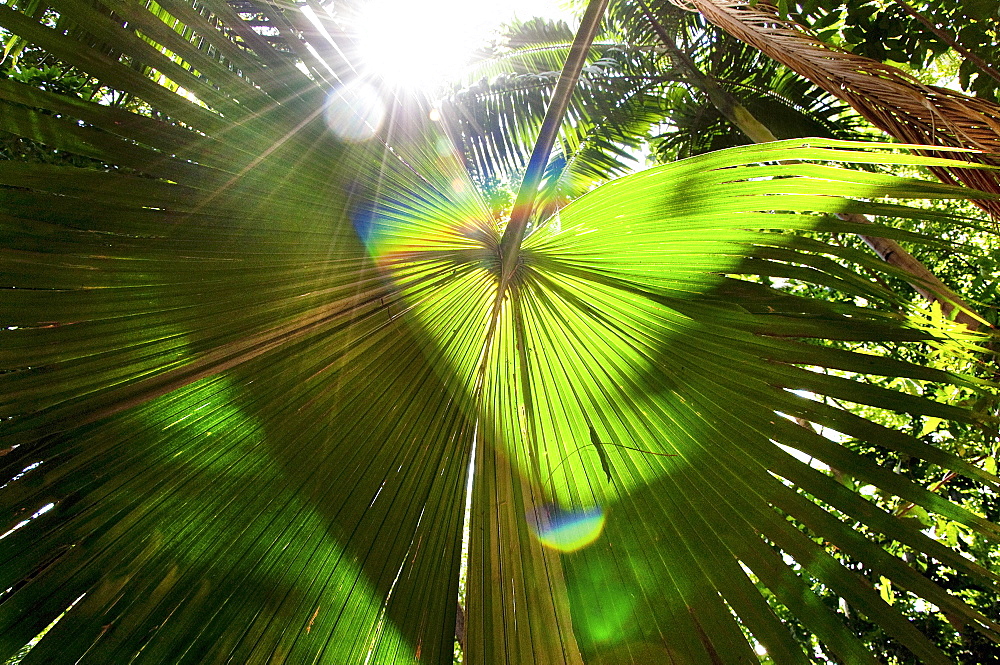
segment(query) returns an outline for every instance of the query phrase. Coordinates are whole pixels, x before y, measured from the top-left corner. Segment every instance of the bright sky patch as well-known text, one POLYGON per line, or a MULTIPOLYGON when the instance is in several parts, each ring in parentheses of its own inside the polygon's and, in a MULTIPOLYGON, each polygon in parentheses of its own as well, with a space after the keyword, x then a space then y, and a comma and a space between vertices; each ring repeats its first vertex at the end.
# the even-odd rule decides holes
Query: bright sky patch
POLYGON ((491 2, 487 0, 430 0, 418 3, 407 0, 372 0, 361 11, 355 28, 362 68, 394 86, 409 89, 428 89, 457 76, 468 62, 477 48, 485 44, 501 24, 515 18, 525 19, 537 16, 567 19, 566 13, 556 8, 554 0, 513 0, 509 2, 491 2))

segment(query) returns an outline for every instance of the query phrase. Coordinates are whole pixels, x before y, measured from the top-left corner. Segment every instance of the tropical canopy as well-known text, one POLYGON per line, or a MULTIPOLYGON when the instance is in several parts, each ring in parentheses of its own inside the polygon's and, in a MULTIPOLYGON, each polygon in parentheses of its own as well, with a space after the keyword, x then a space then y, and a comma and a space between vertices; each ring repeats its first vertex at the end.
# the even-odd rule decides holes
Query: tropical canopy
MULTIPOLYGON (((990 400, 945 403, 876 383, 884 375, 987 395, 991 381, 870 353, 861 345, 987 344, 962 326, 929 327, 906 315, 905 299, 866 272, 915 279, 875 256, 829 241, 831 234, 856 233, 927 243, 940 242, 852 217, 865 214, 975 226, 976 221, 912 202, 996 196, 867 168, 876 164, 987 172, 989 163, 964 161, 956 145, 923 156, 894 145, 813 138, 728 148, 620 177, 559 205, 535 204, 544 175, 532 165, 512 210, 492 206, 466 144, 473 130, 415 98, 381 89, 360 71, 350 44, 321 3, 236 0, 22 0, 0 4, 9 49, 37 48, 99 82, 105 91, 89 100, 9 79, 0 81, 0 128, 45 155, 0 162, 0 469, 0 658, 8 659, 43 632, 22 663, 449 663, 458 633, 467 663, 682 663, 811 662, 809 643, 843 663, 877 663, 872 650, 846 624, 844 606, 865 617, 921 663, 951 662, 892 602, 892 593, 909 594, 937 607, 957 629, 1000 639, 1000 624, 920 572, 932 560, 994 594, 1000 579, 992 561, 975 560, 906 514, 919 510, 990 544, 1000 540, 1000 526, 881 462, 892 454, 965 478, 991 498, 1000 487, 995 472, 851 407, 949 420, 986 432, 997 422, 990 400), (862 484, 897 502, 896 512, 856 489, 862 484), (775 287, 788 279, 816 288, 794 293, 775 287)), ((565 106, 588 56, 602 5, 590 5, 559 86, 565 106)), ((540 131, 554 141, 555 101, 540 131)))

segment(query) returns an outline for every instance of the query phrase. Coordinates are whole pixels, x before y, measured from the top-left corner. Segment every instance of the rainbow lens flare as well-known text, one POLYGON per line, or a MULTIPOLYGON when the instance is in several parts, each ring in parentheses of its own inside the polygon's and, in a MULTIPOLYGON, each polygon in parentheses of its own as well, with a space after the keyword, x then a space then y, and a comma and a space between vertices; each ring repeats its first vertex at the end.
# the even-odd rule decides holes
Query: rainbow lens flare
POLYGON ((362 142, 374 137, 381 127, 386 117, 388 110, 376 89, 368 83, 355 81, 335 89, 328 97, 324 111, 327 125, 341 140, 354 143, 362 142))
POLYGON ((543 545, 562 552, 570 552, 578 550, 594 542, 601 534, 605 525, 606 517, 603 510, 597 506, 582 510, 568 511, 557 506, 547 505, 529 512, 526 518, 536 536, 543 545))

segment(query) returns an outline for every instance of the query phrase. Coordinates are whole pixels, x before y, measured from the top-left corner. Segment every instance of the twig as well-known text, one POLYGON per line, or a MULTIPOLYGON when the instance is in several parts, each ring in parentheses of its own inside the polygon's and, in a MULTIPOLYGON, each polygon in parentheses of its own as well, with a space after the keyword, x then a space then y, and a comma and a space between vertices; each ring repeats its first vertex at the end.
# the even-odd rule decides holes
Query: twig
MULTIPOLYGON (((937 492, 946 484, 960 474, 954 471, 948 471, 941 480, 931 486, 928 491, 933 493, 937 492)), ((909 502, 894 513, 896 517, 903 517, 917 505, 913 502, 909 502)), ((983 455, 968 461, 972 464, 976 464, 987 457, 983 455)))

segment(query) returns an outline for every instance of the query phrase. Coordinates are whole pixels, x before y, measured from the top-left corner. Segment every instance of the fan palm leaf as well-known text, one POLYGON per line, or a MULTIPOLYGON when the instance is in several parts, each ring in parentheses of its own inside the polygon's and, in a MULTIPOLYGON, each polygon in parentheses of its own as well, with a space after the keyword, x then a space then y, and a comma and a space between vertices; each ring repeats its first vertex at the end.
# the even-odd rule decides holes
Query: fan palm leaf
MULTIPOLYGON (((56 620, 23 663, 451 662, 468 476, 471 471, 466 651, 471 662, 744 662, 755 657, 744 628, 781 663, 808 660, 774 612, 787 607, 842 660, 873 663, 870 653, 812 588, 815 581, 842 597, 927 663, 946 661, 939 651, 830 548, 991 636, 998 626, 851 527, 854 520, 995 590, 998 575, 885 511, 786 450, 800 451, 995 541, 1000 527, 860 455, 848 441, 863 441, 959 472, 995 491, 998 478, 917 438, 875 424, 823 400, 829 396, 904 412, 978 423, 990 416, 873 386, 853 377, 887 375, 981 387, 973 379, 807 340, 917 342, 930 336, 893 313, 779 293, 747 278, 790 276, 886 303, 897 298, 831 259, 880 266, 876 260, 793 233, 857 230, 833 215, 860 211, 921 217, 942 213, 859 199, 964 197, 958 187, 835 168, 832 163, 956 164, 822 139, 736 148, 622 178, 579 198, 525 239, 508 288, 500 289, 498 245, 503 231, 426 111, 384 104, 386 124, 367 114, 368 142, 346 142, 336 95, 295 67, 308 28, 289 4, 166 1, 146 9, 109 0, 103 9, 133 13, 107 34, 120 48, 108 55, 90 30, 69 36, 1 4, 0 21, 17 34, 160 110, 158 119, 0 81, 5 131, 97 160, 101 168, 3 163, 0 415, 5 526, 0 541, 0 656, 8 657, 56 620), (829 439, 778 414, 825 426, 850 439, 829 439), (154 81, 138 69, 166 70, 172 61, 178 69, 154 81), (266 40, 249 23, 267 23, 266 40)), ((62 15, 101 30, 91 3, 65 1, 62 15)))

